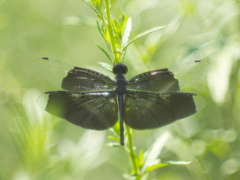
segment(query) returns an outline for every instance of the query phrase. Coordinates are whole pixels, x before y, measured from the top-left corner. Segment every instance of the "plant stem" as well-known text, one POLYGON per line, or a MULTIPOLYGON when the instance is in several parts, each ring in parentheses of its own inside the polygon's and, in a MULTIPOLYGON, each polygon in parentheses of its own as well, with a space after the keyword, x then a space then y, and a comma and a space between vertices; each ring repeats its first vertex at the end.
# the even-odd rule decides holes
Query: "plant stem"
POLYGON ((111 42, 113 57, 114 57, 114 61, 117 65, 120 61, 119 60, 119 57, 116 52, 117 52, 117 50, 115 44, 113 32, 111 24, 111 17, 109 4, 109 0, 105 0, 106 8, 107 19, 107 23, 106 25, 108 30, 109 36, 111 42))
POLYGON ((126 127, 126 132, 128 139, 128 150, 126 147, 126 151, 127 150, 129 154, 133 165, 134 171, 134 175, 136 175, 136 180, 141 180, 141 177, 139 173, 137 164, 136 160, 136 156, 134 152, 133 146, 132 133, 129 127, 128 126, 124 126, 126 127))

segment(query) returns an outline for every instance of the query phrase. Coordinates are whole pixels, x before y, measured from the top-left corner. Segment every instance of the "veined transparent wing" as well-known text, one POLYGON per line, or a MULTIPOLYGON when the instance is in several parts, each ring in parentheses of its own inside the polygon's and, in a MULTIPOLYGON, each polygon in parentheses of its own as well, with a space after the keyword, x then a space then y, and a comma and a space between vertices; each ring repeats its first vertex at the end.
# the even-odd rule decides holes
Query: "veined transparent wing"
POLYGON ((39 58, 34 61, 34 65, 35 65, 37 69, 40 69, 40 73, 48 79, 49 79, 60 88, 71 91, 83 91, 102 90, 106 90, 113 89, 114 87, 115 82, 107 76, 104 75, 95 71, 73 66, 58 60, 44 57, 43 58, 39 58))
POLYGON ((174 78, 174 74, 171 72, 166 68, 164 69, 160 69, 147 72, 140 74, 134 77, 128 81, 127 86, 128 89, 137 90, 149 91, 162 93, 166 92, 179 91, 179 89, 178 80, 174 78))
POLYGON ((208 65, 207 63, 202 61, 196 60, 192 61, 187 61, 171 67, 169 68, 155 70, 143 73, 138 75, 134 77, 128 81, 127 88, 133 90, 141 90, 161 93, 170 92, 175 92, 186 88, 190 86, 203 78, 206 72, 208 65))
POLYGON ((186 88, 189 87, 190 87, 199 81, 206 77, 206 73, 209 67, 209 65, 207 62, 199 60, 187 60, 169 68, 170 71, 174 72, 174 77, 179 80, 179 85, 181 90, 186 88))

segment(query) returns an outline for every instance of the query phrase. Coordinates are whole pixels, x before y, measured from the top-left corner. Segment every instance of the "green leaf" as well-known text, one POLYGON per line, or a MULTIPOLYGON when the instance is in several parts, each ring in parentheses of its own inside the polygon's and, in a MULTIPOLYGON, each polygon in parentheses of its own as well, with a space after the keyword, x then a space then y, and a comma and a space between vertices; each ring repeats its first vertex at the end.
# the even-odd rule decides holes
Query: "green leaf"
POLYGON ((120 132, 120 123, 118 122, 111 128, 109 129, 114 131, 113 132, 117 135, 115 136, 118 136, 119 138, 120 132))
POLYGON ((145 172, 149 172, 165 166, 172 165, 187 165, 191 163, 190 161, 167 161, 163 162, 156 164, 153 165, 148 167, 149 168, 146 168, 145 172))
POLYGON ((144 162, 144 151, 142 150, 140 150, 138 160, 139 162, 139 166, 142 167, 144 162))
POLYGON ((98 62, 103 68, 111 72, 112 72, 112 65, 111 65, 107 63, 102 62, 98 62))
POLYGON ((161 163, 172 165, 186 165, 191 164, 191 161, 165 161, 161 163))
POLYGON ((125 48, 123 47, 126 47, 129 41, 130 35, 132 28, 132 22, 131 18, 129 18, 126 23, 126 24, 123 34, 122 39, 122 43, 121 48, 122 48, 121 50, 122 54, 121 61, 122 62, 125 56, 126 52, 127 51, 122 50, 125 48))
POLYGON ((146 31, 138 35, 129 42, 123 49, 123 51, 126 51, 127 47, 132 43, 138 39, 149 34, 161 29, 167 27, 165 26, 158 26, 160 27, 156 27, 146 31))
POLYGON ((102 17, 101 13, 99 11, 96 7, 97 6, 93 6, 95 5, 90 2, 91 1, 86 0, 82 0, 93 9, 99 17, 102 17))
POLYGON ((123 174, 123 178, 129 180, 135 180, 140 178, 136 177, 139 175, 135 174, 123 174))
POLYGON ((124 47, 128 44, 131 30, 132 30, 132 22, 131 18, 128 18, 126 24, 122 37, 122 47, 124 47))
POLYGON ((166 27, 165 34, 169 36, 170 35, 174 33, 179 27, 181 21, 183 17, 182 16, 178 16, 176 17, 170 21, 170 22, 166 27))
POLYGON ((123 37, 124 32, 128 19, 128 17, 124 15, 121 16, 117 19, 112 19, 111 25, 112 23, 112 29, 114 37, 114 40, 116 48, 117 51, 121 51, 122 47, 123 37))
POLYGON ((167 141, 170 137, 170 135, 171 135, 169 131, 167 131, 163 133, 153 144, 145 153, 145 162, 142 169, 142 172, 145 172, 147 168, 153 165, 153 164, 157 164, 159 162, 158 157, 161 152, 162 148, 163 148, 167 141))
POLYGON ((119 138, 112 136, 107 136, 108 139, 113 140, 119 142, 119 138))
POLYGON ((146 172, 154 171, 155 170, 162 167, 169 165, 170 164, 164 163, 157 163, 159 164, 155 164, 153 165, 148 167, 145 171, 146 172))
POLYGON ((96 43, 96 45, 107 57, 110 61, 111 63, 112 61, 110 55, 108 53, 103 47, 96 43))
POLYGON ((104 33, 103 28, 104 28, 101 22, 102 21, 97 20, 96 23, 99 31, 103 39, 104 39, 104 33))
POLYGON ((123 147, 118 143, 120 142, 116 143, 108 143, 107 146, 112 147, 123 147))

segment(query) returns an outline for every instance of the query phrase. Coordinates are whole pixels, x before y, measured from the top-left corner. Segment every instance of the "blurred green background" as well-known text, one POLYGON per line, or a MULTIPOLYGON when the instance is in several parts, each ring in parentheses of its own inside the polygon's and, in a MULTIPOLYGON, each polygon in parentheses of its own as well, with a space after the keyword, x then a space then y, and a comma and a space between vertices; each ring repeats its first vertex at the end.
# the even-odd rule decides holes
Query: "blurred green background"
MULTIPOLYGON (((124 173, 128 173, 131 165, 127 156, 122 148, 111 148, 105 145, 110 142, 107 138, 111 131, 91 131, 80 128, 46 113, 36 104, 37 97, 45 91, 58 90, 38 73, 32 66, 32 61, 37 58, 45 56, 55 58, 73 65, 93 69, 109 75, 97 62, 104 62, 109 63, 103 53, 95 46, 95 42, 104 44, 95 24, 95 15, 89 7, 80 0, 38 0, 30 1, 24 0, 14 1, 0 0, 0 125, 0 180, 32 180, 47 179, 70 180, 81 179, 85 180, 106 179, 122 180, 124 173)), ((194 87, 205 100, 206 105, 198 114, 159 129, 148 131, 134 131, 134 143, 138 151, 148 149, 155 139, 163 135, 167 138, 160 153, 160 160, 191 161, 191 164, 184 166, 173 165, 160 168, 150 174, 149 179, 165 180, 240 180, 240 139, 238 135, 240 128, 240 74, 239 70, 240 50, 240 0, 213 0, 209 1, 193 0, 123 0, 112 2, 112 12, 117 16, 120 8, 128 16, 132 17, 133 25, 132 37, 153 27, 167 25, 164 30, 157 32, 139 40, 129 48, 124 63, 129 66, 128 78, 145 71, 172 66, 186 59, 201 59, 209 62, 209 71, 202 73, 204 80, 196 83, 194 87)))

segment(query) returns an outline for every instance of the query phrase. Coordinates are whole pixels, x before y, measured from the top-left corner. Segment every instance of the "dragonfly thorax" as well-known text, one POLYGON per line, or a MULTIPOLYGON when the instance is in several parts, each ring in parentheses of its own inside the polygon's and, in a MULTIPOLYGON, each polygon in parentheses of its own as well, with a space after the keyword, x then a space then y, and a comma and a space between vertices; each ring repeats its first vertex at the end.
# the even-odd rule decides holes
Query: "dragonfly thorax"
POLYGON ((119 94, 125 94, 126 92, 126 85, 127 83, 125 78, 122 74, 118 74, 116 77, 115 83, 116 81, 115 87, 115 91, 119 94))

